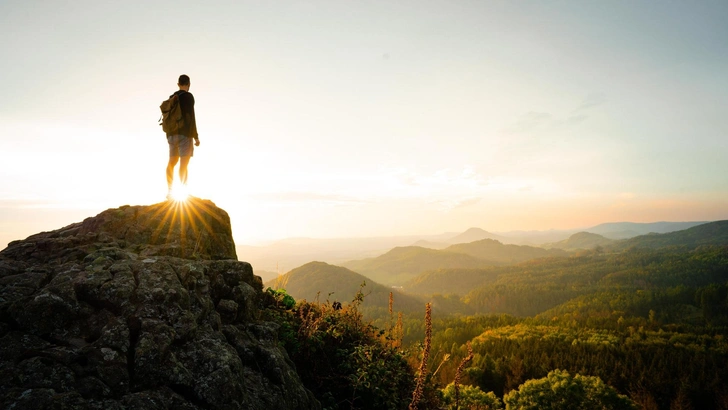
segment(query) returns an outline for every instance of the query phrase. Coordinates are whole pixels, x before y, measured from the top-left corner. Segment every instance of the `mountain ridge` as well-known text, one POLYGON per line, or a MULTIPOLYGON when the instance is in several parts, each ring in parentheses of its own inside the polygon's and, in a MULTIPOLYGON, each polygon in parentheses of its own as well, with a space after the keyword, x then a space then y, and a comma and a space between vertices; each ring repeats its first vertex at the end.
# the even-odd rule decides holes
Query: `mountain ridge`
POLYGON ((402 293, 378 283, 362 275, 344 267, 333 265, 318 261, 314 261, 292 270, 278 278, 264 284, 273 288, 283 289, 297 300, 302 299, 309 301, 318 300, 322 302, 326 300, 332 301, 338 301, 345 304, 351 302, 360 290, 365 294, 362 303, 362 307, 372 307, 387 310, 389 301, 389 293, 394 291, 394 309, 408 313, 424 311, 424 301, 402 293))
POLYGON ((525 245, 504 244, 499 241, 492 239, 484 239, 477 241, 453 245, 445 249, 445 251, 461 253, 502 264, 509 264, 521 262, 528 260, 549 257, 568 256, 566 252, 556 249, 551 250, 525 245))
MULTIPOLYGON (((256 246, 239 244, 236 252, 259 269, 269 272, 288 271, 311 261, 323 261, 331 264, 340 265, 349 261, 381 256, 395 247, 418 246, 434 249, 442 249, 450 245, 452 239, 464 234, 468 230, 461 232, 447 232, 439 234, 424 235, 381 236, 357 238, 312 238, 300 237, 283 239, 256 246)), ((666 222, 650 223, 610 222, 597 225, 590 228, 570 229, 555 229, 536 231, 515 230, 504 232, 491 232, 478 228, 470 228, 491 234, 503 244, 538 246, 561 241, 576 233, 584 231, 610 237, 603 232, 611 232, 616 240, 647 233, 651 231, 676 230, 683 226, 700 224, 704 222, 666 222), (633 229, 632 233, 614 231, 628 228, 633 229), (656 229, 650 224, 663 224, 656 229)))
POLYGON ((480 228, 475 227, 471 227, 464 232, 446 241, 452 244, 468 243, 485 239, 490 239, 497 240, 501 242, 506 239, 505 237, 489 232, 480 228))
POLYGON ((622 240, 609 245, 608 248, 614 250, 623 250, 631 247, 646 248, 657 248, 669 246, 678 246, 695 247, 703 245, 724 245, 728 244, 728 220, 723 220, 697 225, 687 229, 683 230, 665 233, 656 233, 644 235, 622 240))
POLYGON ((583 232, 579 232, 572 235, 568 238, 562 241, 541 245, 547 249, 561 249, 565 250, 588 249, 592 249, 598 246, 605 246, 614 242, 614 240, 605 237, 601 235, 584 231, 583 232))
POLYGON ((494 265, 493 262, 482 260, 466 254, 419 247, 407 246, 409 247, 395 247, 388 252, 377 257, 346 262, 341 265, 376 281, 388 285, 400 285, 409 279, 416 276, 424 270, 431 269, 453 267, 476 268, 494 265))

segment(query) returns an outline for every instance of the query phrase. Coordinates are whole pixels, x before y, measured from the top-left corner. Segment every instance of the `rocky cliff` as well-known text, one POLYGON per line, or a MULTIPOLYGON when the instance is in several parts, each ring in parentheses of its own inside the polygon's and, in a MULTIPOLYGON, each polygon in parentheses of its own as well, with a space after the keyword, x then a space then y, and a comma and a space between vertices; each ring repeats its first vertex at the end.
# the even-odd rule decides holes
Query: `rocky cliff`
POLYGON ((0 408, 15 409, 319 409, 319 403, 303 386, 285 351, 279 347, 276 324, 259 320, 262 284, 248 263, 237 261, 228 214, 208 200, 193 199, 184 204, 169 202, 148 206, 123 206, 55 231, 36 234, 24 240, 12 242, 0 255, 0 408))

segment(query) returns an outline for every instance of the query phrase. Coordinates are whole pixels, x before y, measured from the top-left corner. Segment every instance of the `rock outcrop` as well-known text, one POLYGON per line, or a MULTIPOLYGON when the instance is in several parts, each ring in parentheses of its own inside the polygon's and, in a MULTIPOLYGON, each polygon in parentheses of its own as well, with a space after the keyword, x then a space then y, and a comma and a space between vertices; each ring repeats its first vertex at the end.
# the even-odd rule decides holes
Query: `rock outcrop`
POLYGON ((237 261, 228 214, 207 200, 193 199, 184 204, 169 202, 148 206, 123 206, 55 231, 36 234, 24 240, 12 242, 0 255, 0 408, 17 409, 317 409, 321 407, 311 393, 303 387, 291 361, 277 341, 277 325, 258 319, 263 285, 248 263, 237 261))

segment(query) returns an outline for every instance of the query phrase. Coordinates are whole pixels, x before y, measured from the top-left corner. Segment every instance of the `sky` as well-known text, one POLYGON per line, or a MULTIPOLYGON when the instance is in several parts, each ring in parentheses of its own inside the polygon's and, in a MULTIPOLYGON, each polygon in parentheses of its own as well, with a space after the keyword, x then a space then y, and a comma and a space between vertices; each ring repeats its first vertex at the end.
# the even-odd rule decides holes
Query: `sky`
POLYGON ((201 144, 190 163, 189 187, 194 196, 210 199, 230 214, 236 244, 252 244, 285 237, 352 237, 429 234, 479 227, 490 231, 572 229, 607 222, 703 221, 728 219, 728 2, 722 1, 355 1, 72 1, 3 0, 0 4, 0 80, 0 247, 38 232, 56 229, 117 206, 161 203, 166 193, 167 144, 158 122, 160 102, 174 92, 179 74, 190 75, 201 144))

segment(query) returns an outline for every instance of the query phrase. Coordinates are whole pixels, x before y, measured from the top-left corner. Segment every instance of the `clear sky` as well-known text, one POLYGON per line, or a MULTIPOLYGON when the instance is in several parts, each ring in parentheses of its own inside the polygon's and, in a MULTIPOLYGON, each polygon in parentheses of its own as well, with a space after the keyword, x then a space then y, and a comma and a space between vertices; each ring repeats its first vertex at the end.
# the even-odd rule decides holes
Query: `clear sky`
POLYGON ((158 123, 159 103, 175 90, 179 74, 190 75, 201 142, 190 165, 190 185, 193 195, 210 199, 230 213, 237 244, 294 236, 337 237, 433 234, 476 226, 489 230, 576 228, 617 221, 649 222, 728 219, 728 1, 248 1, 71 1, 3 0, 0 5, 0 246, 43 230, 52 230, 119 205, 156 203, 164 200, 167 145, 158 123))

